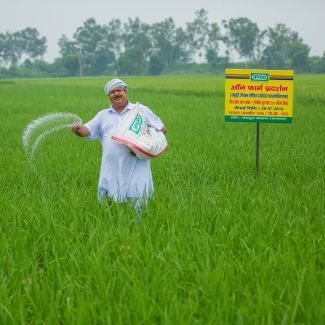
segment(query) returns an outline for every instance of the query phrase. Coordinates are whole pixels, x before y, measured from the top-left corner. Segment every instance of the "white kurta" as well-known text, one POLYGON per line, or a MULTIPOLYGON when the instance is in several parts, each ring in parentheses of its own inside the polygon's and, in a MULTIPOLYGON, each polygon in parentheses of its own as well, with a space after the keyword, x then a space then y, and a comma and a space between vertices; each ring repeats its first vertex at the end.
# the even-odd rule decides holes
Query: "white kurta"
POLYGON ((153 127, 157 130, 161 130, 164 126, 159 117, 154 114, 149 108, 140 104, 135 104, 129 103, 125 109, 119 114, 111 107, 101 111, 91 120, 85 125, 90 132, 88 139, 94 139, 98 138, 102 145, 102 157, 101 168, 98 187, 98 193, 100 198, 106 195, 119 202, 123 202, 129 199, 138 198, 149 198, 154 193, 154 188, 150 165, 150 160, 141 160, 130 154, 130 149, 125 145, 114 142, 111 138, 115 133, 117 129, 127 115, 127 111, 133 109, 136 105, 149 126, 153 127))

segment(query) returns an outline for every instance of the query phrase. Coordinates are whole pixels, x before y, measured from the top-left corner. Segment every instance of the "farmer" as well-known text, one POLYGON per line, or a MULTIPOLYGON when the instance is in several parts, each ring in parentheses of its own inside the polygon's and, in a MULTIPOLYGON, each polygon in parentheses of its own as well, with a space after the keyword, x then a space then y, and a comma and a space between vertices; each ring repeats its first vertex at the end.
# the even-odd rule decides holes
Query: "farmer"
MULTIPOLYGON (((147 203, 148 198, 152 196, 154 189, 150 165, 150 160, 140 160, 135 155, 127 146, 116 143, 111 138, 117 130, 122 121, 127 115, 130 110, 134 109, 135 105, 128 101, 128 87, 125 82, 119 79, 112 79, 105 85, 104 90, 109 99, 111 106, 100 111, 94 118, 84 125, 77 122, 73 123, 71 129, 76 135, 90 139, 94 139, 98 138, 102 145, 102 157, 101 168, 98 187, 98 196, 100 201, 106 197, 117 202, 131 202, 137 211, 141 211, 141 206, 147 203)), ((137 107, 149 126, 162 131, 165 135, 167 130, 159 117, 155 115, 148 107, 138 104, 137 107)))

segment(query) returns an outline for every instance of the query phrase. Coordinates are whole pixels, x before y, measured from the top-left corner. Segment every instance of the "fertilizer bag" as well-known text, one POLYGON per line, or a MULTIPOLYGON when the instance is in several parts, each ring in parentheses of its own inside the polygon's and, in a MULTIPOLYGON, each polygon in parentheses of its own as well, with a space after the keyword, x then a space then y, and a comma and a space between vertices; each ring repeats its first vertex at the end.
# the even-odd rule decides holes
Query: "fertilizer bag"
POLYGON ((130 111, 123 121, 119 127, 116 134, 112 136, 112 140, 119 143, 126 145, 134 152, 139 159, 150 159, 158 157, 164 153, 167 150, 168 146, 166 138, 163 132, 157 131, 153 127, 149 127, 144 118, 141 114, 138 109, 135 108, 130 111))

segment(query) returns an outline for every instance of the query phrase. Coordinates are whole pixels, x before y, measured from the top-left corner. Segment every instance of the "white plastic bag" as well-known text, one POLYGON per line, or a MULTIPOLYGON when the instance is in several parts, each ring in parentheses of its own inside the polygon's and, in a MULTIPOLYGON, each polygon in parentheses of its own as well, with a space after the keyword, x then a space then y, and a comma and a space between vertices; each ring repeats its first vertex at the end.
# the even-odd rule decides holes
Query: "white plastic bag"
POLYGON ((117 142, 128 146, 136 155, 140 159, 150 159, 158 157, 164 153, 167 150, 168 146, 166 138, 163 132, 154 130, 156 128, 149 127, 141 113, 137 108, 130 110, 121 125, 119 127, 116 134, 111 139, 117 142))

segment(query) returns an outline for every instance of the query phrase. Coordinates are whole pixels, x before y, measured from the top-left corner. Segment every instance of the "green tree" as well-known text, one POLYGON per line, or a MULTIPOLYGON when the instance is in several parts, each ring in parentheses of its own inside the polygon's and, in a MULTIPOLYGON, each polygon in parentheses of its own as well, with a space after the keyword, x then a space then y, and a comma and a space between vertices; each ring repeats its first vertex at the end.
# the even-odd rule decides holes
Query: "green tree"
POLYGON ((193 22, 186 23, 186 31, 188 40, 189 48, 189 53, 195 61, 195 55, 197 55, 200 59, 203 55, 203 49, 205 48, 206 40, 207 36, 209 32, 209 25, 207 16, 208 12, 204 9, 200 9, 195 12, 195 18, 193 22))
POLYGON ((78 50, 79 54, 79 64, 80 76, 84 73, 89 75, 94 74, 102 74, 107 69, 108 65, 113 63, 115 60, 114 54, 110 49, 108 44, 107 39, 106 29, 100 25, 97 24, 94 18, 89 18, 84 22, 83 26, 77 28, 77 29, 73 36, 75 45, 78 50))
POLYGON ((321 61, 319 72, 324 73, 325 73, 325 51, 324 51, 322 56, 321 61))
POLYGON ((98 51, 97 53, 89 54, 85 57, 83 62, 88 68, 88 74, 95 75, 100 75, 107 74, 110 69, 112 69, 113 63, 115 63, 115 57, 113 53, 114 52, 109 51, 105 52, 106 51, 98 51))
POLYGON ((64 33, 58 41, 59 48, 59 52, 61 55, 62 56, 73 55, 79 53, 78 49, 75 42, 68 39, 66 35, 64 33))
POLYGON ((28 27, 18 33, 18 38, 20 38, 22 42, 21 48, 23 53, 24 53, 29 57, 33 59, 35 59, 43 56, 46 52, 47 47, 46 43, 47 41, 46 37, 41 37, 39 33, 35 28, 28 27))
POLYGON ((172 18, 168 18, 161 22, 153 24, 150 29, 150 35, 152 40, 151 59, 152 57, 151 64, 155 65, 159 64, 164 66, 173 64, 177 60, 174 46, 175 44, 176 31, 175 24, 172 18))
POLYGON ((97 24, 94 18, 89 18, 84 22, 83 26, 77 28, 77 29, 73 36, 76 45, 80 51, 84 54, 92 53, 97 51, 101 49, 104 36, 103 29, 100 25, 97 24))
POLYGON ((158 55, 158 54, 156 55, 152 55, 150 58, 149 62, 149 66, 148 71, 150 75, 160 75, 163 70, 165 67, 166 66, 164 58, 158 55))
POLYGON ((297 71, 307 71, 308 67, 308 57, 310 49, 308 45, 304 44, 302 39, 299 37, 298 33, 290 30, 286 25, 282 24, 278 24, 273 28, 268 28, 266 35, 268 39, 268 43, 263 51, 262 56, 262 62, 266 68, 275 69, 284 69, 288 68, 297 69, 297 71))
POLYGON ((151 25, 150 30, 150 34, 152 45, 150 52, 149 69, 149 74, 160 74, 165 67, 171 66, 180 63, 184 63, 188 62, 189 58, 188 49, 188 42, 186 32, 181 28, 176 28, 174 20, 170 17, 162 21, 151 25))
POLYGON ((56 63, 57 65, 61 64, 64 69, 65 69, 67 73, 66 75, 69 76, 76 76, 80 75, 79 64, 79 55, 77 54, 68 54, 59 59, 58 60, 56 63))
POLYGON ((107 25, 103 26, 106 39, 103 41, 106 43, 106 47, 110 49, 113 53, 116 59, 117 58, 118 58, 123 51, 124 49, 123 40, 123 36, 124 32, 122 22, 118 19, 111 19, 113 20, 109 21, 107 25))
POLYGON ((61 75, 74 76, 78 76, 76 75, 83 76, 81 57, 81 53, 76 43, 76 41, 72 41, 68 39, 66 35, 63 34, 59 40, 58 43, 60 49, 59 50, 61 57, 55 61, 55 66, 59 67, 60 72, 61 70, 61 75))
POLYGON ((176 63, 187 64, 190 60, 191 55, 189 51, 188 40, 187 33, 180 27, 179 26, 176 30, 175 38, 174 53, 176 63))
POLYGON ((220 28, 217 23, 212 23, 209 28, 206 49, 206 58, 208 63, 212 63, 217 60, 218 56, 219 46, 219 42, 222 38, 221 31, 220 33, 220 28))
POLYGON ((2 59, 4 65, 9 65, 16 66, 22 55, 22 48, 21 41, 17 40, 19 33, 17 32, 13 33, 7 32, 3 34, 2 35, 2 47, 1 51, 2 59))
POLYGON ((222 38, 220 28, 216 22, 210 24, 207 16, 208 12, 204 9, 200 9, 195 12, 195 18, 192 22, 186 23, 186 29, 187 45, 188 57, 191 57, 193 61, 206 59, 209 63, 213 61, 218 55, 219 47, 219 43, 222 38))
POLYGON ((303 43, 302 39, 299 39, 298 35, 299 34, 295 33, 289 47, 289 56, 291 59, 291 68, 295 70, 297 72, 307 72, 309 69, 309 62, 308 58, 310 50, 309 46, 303 43))
POLYGON ((150 50, 152 45, 149 30, 150 32, 150 25, 146 24, 147 23, 142 23, 138 17, 134 19, 129 18, 127 23, 124 24, 124 29, 123 38, 124 46, 125 50, 133 49, 137 51, 133 52, 138 54, 136 55, 140 55, 145 59, 150 56, 150 50))
POLYGON ((228 21, 223 20, 223 25, 226 30, 226 32, 223 38, 224 43, 228 46, 229 50, 235 49, 241 58, 245 58, 246 60, 250 60, 257 59, 259 56, 261 43, 265 33, 264 31, 261 32, 257 24, 245 17, 241 17, 234 19, 232 18, 228 21))
POLYGON ((136 75, 145 73, 147 66, 147 62, 150 56, 151 42, 149 31, 150 29, 150 25, 141 22, 139 18, 137 17, 134 19, 129 18, 127 24, 125 22, 122 37, 123 45, 125 50, 119 57, 116 64, 117 72, 121 74, 136 75))
POLYGON ((267 68, 276 68, 280 69, 289 68, 288 57, 289 59, 289 45, 291 38, 291 31, 288 27, 283 24, 278 24, 273 28, 268 27, 266 35, 268 39, 268 44, 263 51, 262 56, 262 61, 266 69, 267 68))
POLYGON ((17 66, 22 57, 25 56, 30 58, 34 60, 35 59, 42 56, 46 51, 46 38, 40 36, 39 32, 34 28, 28 27, 26 29, 12 33, 8 32, 0 35, 1 50, 0 50, 1 60, 3 64, 17 66))
POLYGON ((5 48, 5 42, 6 44, 5 35, 2 33, 0 33, 0 66, 2 66, 4 62, 5 48))
POLYGON ((135 48, 129 48, 123 53, 122 53, 117 62, 117 72, 122 75, 140 75, 145 73, 146 71, 146 62, 143 55, 143 52, 135 48))

